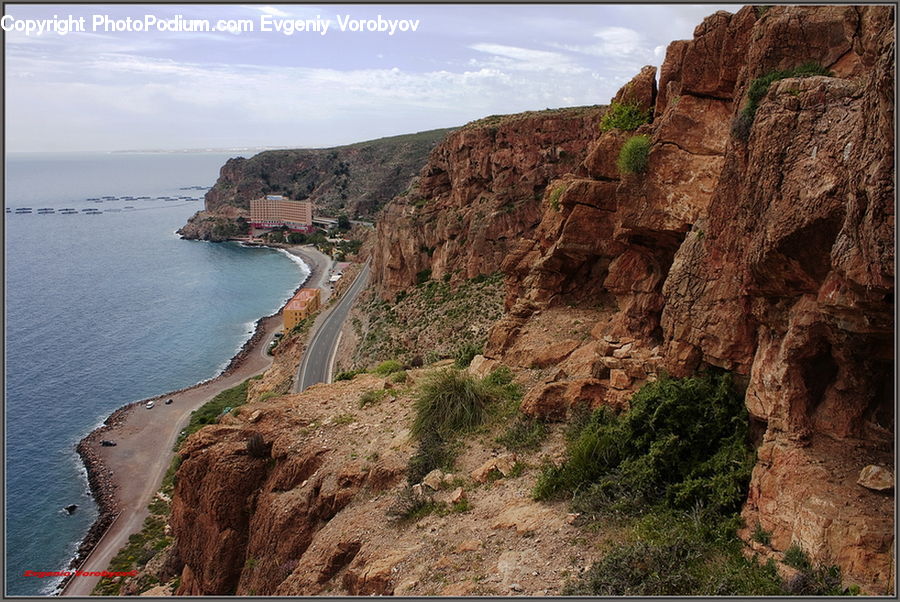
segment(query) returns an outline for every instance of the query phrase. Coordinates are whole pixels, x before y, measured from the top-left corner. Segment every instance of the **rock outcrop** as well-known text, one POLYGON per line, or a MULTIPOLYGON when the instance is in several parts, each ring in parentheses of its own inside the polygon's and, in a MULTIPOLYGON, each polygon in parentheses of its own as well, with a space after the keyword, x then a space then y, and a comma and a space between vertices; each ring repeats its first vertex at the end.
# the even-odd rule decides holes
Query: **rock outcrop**
POLYGON ((391 137, 327 149, 274 150, 260 153, 248 159, 241 157, 229 159, 221 169, 219 179, 206 195, 204 210, 193 216, 179 232, 186 239, 223 240, 229 237, 236 219, 249 217, 249 201, 267 194, 284 194, 294 199, 311 199, 318 213, 333 216, 343 211, 351 217, 373 217, 387 201, 406 190, 436 144, 454 130, 450 128, 391 137))
POLYGON ((576 168, 583 159, 588 144, 596 135, 596 125, 603 110, 599 107, 581 107, 490 117, 471 123, 449 135, 432 153, 417 182, 409 192, 394 199, 382 212, 377 229, 373 255, 372 279, 382 298, 393 299, 395 293, 430 277, 457 282, 464 279, 495 272, 517 238, 532 230, 541 218, 540 202, 549 181, 576 168))
MULTIPOLYGON (((893 584, 891 496, 863 489, 854 479, 866 464, 889 463, 894 430, 892 409, 894 233, 893 194, 893 13, 886 7, 772 7, 760 17, 754 8, 712 15, 697 28, 694 39, 671 44, 656 99, 645 85, 641 104, 656 106, 654 120, 630 134, 610 130, 596 141, 581 170, 550 184, 547 191, 562 190, 554 204, 548 194, 541 224, 521 240, 502 266, 508 275, 507 315, 492 332, 486 355, 501 360, 516 348, 535 310, 571 303, 605 303, 610 314, 593 325, 591 341, 571 354, 588 359, 592 377, 602 376, 593 402, 601 403, 615 380, 627 384, 622 372, 603 374, 613 356, 595 347, 606 336, 635 338, 635 348, 658 348, 668 373, 687 376, 702 366, 717 366, 744 376, 747 406, 762 444, 743 518, 772 532, 773 547, 781 551, 796 542, 818 562, 839 563, 847 579, 881 594, 893 584), (731 131, 753 80, 773 70, 787 70, 811 61, 831 70, 832 75, 775 80, 759 105, 746 141, 731 131), (649 167, 644 174, 620 176, 614 164, 619 149, 631 134, 650 135, 649 167)), ((553 382, 526 400, 537 413, 559 415, 577 399, 570 382, 553 382), (554 395, 562 407, 547 406, 554 395)))
POLYGON ((300 393, 251 402, 188 438, 180 452, 183 457, 172 502, 171 526, 176 542, 169 557, 177 559, 180 584, 174 595, 314 596, 339 595, 506 595, 514 582, 525 595, 559 595, 564 579, 592 556, 593 545, 578 536, 578 528, 564 522, 563 506, 526 501, 538 468, 519 464, 511 454, 497 456, 493 446, 470 446, 458 453, 455 475, 434 471, 412 489, 444 510, 402 519, 407 487, 405 469, 417 447, 405 427, 411 423, 415 387, 433 368, 408 370, 409 388, 392 387, 387 379, 369 373, 329 385, 316 385, 300 393), (369 391, 382 391, 385 397, 362 408, 359 399, 369 391), (258 434, 264 445, 253 447, 248 442, 258 434))
POLYGON ((893 587, 891 493, 872 491, 855 483, 861 468, 872 463, 892 468, 893 415, 894 141, 894 14, 890 7, 783 6, 714 13, 696 28, 693 39, 670 44, 656 89, 653 67, 646 68, 613 99, 653 110, 651 121, 628 133, 614 129, 597 136, 595 117, 588 130, 593 138, 580 164, 537 168, 548 180, 517 176, 504 201, 511 209, 504 213, 484 199, 487 186, 507 186, 501 175, 533 172, 529 161, 547 147, 543 128, 511 152, 509 136, 482 136, 466 127, 446 140, 423 171, 418 196, 394 200, 379 225, 376 284, 386 296, 415 281, 416 274, 472 276, 500 262, 507 277, 506 314, 492 330, 484 353, 489 359, 525 367, 546 366, 549 378, 526 398, 523 409, 546 418, 561 418, 577 403, 620 405, 633 390, 662 371, 682 377, 709 366, 733 371, 744 386, 759 456, 743 518, 772 532, 773 548, 782 551, 796 542, 818 562, 840 564, 847 580, 879 594, 893 587), (616 163, 621 147, 635 134, 650 137, 647 171, 622 175, 616 163), (776 71, 782 72, 771 84, 748 119, 745 112, 753 81, 776 71), (558 325, 573 321, 572 307, 592 308, 593 314, 555 338, 544 322, 555 312, 558 325), (815 62, 825 75, 789 77, 790 69, 815 62))

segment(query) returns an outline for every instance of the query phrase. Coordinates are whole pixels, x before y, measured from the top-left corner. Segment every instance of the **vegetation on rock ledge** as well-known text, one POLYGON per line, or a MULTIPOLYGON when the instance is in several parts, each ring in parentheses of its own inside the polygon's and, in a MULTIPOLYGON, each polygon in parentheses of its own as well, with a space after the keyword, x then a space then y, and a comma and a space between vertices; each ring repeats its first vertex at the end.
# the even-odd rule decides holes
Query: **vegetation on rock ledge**
POLYGON ((601 132, 606 132, 613 129, 617 129, 625 131, 632 131, 644 124, 650 121, 651 114, 650 110, 643 110, 638 106, 632 104, 628 104, 613 102, 601 119, 599 126, 601 132))
POLYGON ((650 147, 650 138, 645 135, 638 135, 630 138, 625 142, 620 151, 617 161, 617 166, 620 172, 624 174, 635 174, 644 172, 648 164, 648 158, 650 147))

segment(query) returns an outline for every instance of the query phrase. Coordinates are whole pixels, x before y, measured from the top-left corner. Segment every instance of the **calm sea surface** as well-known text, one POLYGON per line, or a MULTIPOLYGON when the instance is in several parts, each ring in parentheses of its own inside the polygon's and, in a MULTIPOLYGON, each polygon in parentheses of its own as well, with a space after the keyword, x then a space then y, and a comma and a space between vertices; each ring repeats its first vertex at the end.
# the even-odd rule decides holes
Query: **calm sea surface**
POLYGON ((56 582, 23 576, 24 571, 64 570, 97 513, 80 460, 73 449, 78 441, 122 404, 190 385, 216 375, 250 335, 255 320, 278 309, 309 270, 278 251, 181 240, 173 233, 203 204, 198 200, 164 200, 156 197, 202 197, 229 155, 203 153, 195 154, 117 154, 11 155, 6 158, 5 229, 5 415, 7 595, 49 594, 56 582), (102 196, 145 196, 151 199, 88 201, 102 196), (73 503, 80 507, 70 517, 61 508, 73 503), (87 207, 101 211, 98 215, 85 214, 87 207), (75 209, 76 214, 61 214, 60 209, 75 209), (56 210, 52 213, 37 213, 42 207, 56 210), (15 213, 27 206, 33 213, 15 213))

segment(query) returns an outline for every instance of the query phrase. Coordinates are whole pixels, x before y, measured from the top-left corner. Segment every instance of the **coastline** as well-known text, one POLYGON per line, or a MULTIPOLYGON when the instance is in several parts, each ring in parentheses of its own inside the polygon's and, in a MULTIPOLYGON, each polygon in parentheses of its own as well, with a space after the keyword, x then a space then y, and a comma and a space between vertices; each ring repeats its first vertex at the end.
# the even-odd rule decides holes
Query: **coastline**
MULTIPOLYGON (((274 312, 256 320, 253 333, 221 371, 213 377, 182 388, 126 404, 112 412, 102 425, 88 433, 76 446, 76 450, 85 467, 90 492, 98 507, 98 515, 80 542, 67 570, 73 571, 84 566, 122 512, 122 502, 118 494, 122 484, 118 482, 116 474, 99 453, 99 441, 109 433, 122 429, 134 409, 147 403, 215 386, 244 369, 257 354, 265 353, 265 345, 281 325, 280 315, 290 297, 274 312)), ((310 271, 307 277, 294 289, 295 293, 312 282, 321 281, 323 272, 329 269, 306 248, 286 245, 257 245, 285 251, 300 258, 310 271)), ((64 595, 72 580, 70 576, 62 579, 55 587, 51 595, 64 595)))

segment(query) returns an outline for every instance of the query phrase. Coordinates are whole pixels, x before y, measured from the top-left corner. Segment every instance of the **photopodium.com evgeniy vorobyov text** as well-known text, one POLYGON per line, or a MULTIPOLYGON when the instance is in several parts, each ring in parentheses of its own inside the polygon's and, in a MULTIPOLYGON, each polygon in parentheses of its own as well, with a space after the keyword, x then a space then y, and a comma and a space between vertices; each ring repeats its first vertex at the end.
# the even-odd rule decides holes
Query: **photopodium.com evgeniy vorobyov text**
POLYGON ((50 19, 18 19, 13 15, 4 15, 0 21, 0 26, 4 32, 21 32, 28 36, 55 35, 63 36, 72 33, 122 33, 167 32, 171 33, 194 32, 215 32, 237 34, 257 32, 291 35, 303 33, 325 35, 334 31, 345 33, 382 33, 390 36, 402 32, 415 32, 420 28, 421 19, 388 19, 379 14, 373 18, 355 18, 349 14, 336 16, 335 22, 328 18, 292 19, 265 14, 255 19, 188 19, 181 15, 163 18, 148 14, 140 17, 113 18, 102 13, 89 16, 55 16, 50 19))

